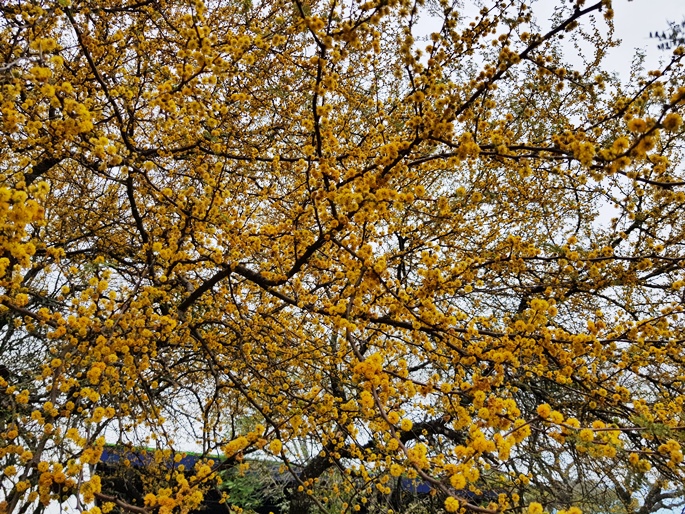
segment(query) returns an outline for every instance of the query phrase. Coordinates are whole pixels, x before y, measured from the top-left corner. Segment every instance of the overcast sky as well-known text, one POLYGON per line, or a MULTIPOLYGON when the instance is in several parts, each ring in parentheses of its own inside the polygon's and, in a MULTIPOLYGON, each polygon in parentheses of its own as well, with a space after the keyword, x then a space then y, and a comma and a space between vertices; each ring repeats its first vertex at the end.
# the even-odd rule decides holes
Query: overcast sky
POLYGON ((615 26, 617 35, 624 41, 621 47, 616 50, 612 60, 616 60, 618 64, 628 62, 633 54, 636 48, 644 48, 647 52, 647 62, 655 67, 660 57, 664 58, 670 53, 666 51, 659 51, 657 48, 658 40, 649 38, 649 33, 659 30, 667 30, 667 21, 681 22, 685 17, 685 0, 634 0, 630 3, 626 0, 615 0, 615 26))
MULTIPOLYGON (((615 15, 614 19, 615 35, 622 40, 621 46, 612 50, 610 57, 605 63, 607 68, 618 73, 624 79, 628 78, 631 62, 637 48, 642 49, 646 52, 646 69, 656 69, 660 59, 665 59, 670 55, 670 51, 660 51, 657 47, 659 41, 649 38, 649 32, 664 31, 668 28, 668 21, 681 22, 685 17, 685 0, 613 0, 615 15)), ((551 11, 553 6, 564 0, 538 0, 532 9, 534 13, 540 12, 539 17, 545 9, 551 11)), ((588 0, 585 5, 594 3, 588 0)))
MULTIPOLYGON (((645 65, 648 70, 657 69, 660 60, 669 58, 670 51, 660 51, 657 47, 659 40, 649 38, 650 32, 667 31, 669 21, 678 22, 685 20, 685 0, 613 0, 615 36, 623 41, 621 46, 613 49, 605 64, 606 69, 617 72, 624 81, 628 79, 631 65, 636 49, 643 49, 646 54, 645 65)), ((550 28, 549 19, 555 7, 570 0, 533 0, 532 9, 538 24, 543 32, 550 28)), ((440 21, 427 16, 421 20, 414 35, 424 37, 440 28, 440 21)), ((478 9, 475 0, 463 0, 463 6, 467 19, 477 15, 478 9)), ((565 61, 573 65, 578 60, 577 51, 569 43, 565 61)), ((595 16, 600 20, 599 27, 606 26, 600 14, 595 16)), ((596 0, 586 0, 586 6, 591 5, 596 0)), ((489 5, 491 1, 484 0, 489 5)))

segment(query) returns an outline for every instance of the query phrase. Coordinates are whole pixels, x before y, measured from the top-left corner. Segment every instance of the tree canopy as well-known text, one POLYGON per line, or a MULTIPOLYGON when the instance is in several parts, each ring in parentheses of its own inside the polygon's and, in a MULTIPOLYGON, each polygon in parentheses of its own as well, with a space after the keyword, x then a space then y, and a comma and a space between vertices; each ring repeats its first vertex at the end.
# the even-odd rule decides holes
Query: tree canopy
POLYGON ((671 50, 677 47, 677 46, 685 44, 685 19, 680 24, 670 21, 667 23, 668 27, 668 33, 664 30, 652 32, 649 33, 649 37, 656 39, 660 43, 656 46, 660 50, 671 50))
POLYGON ((5 0, 0 9, 0 514, 37 513, 68 498, 83 512, 167 513, 194 510, 225 467, 244 471, 253 459, 277 461, 292 480, 288 499, 291 513, 399 510, 394 494, 402 478, 425 483, 445 511, 494 512, 651 512, 678 499, 685 482, 682 454, 685 392, 685 179, 682 112, 685 107, 684 48, 674 49, 662 70, 633 69, 631 82, 623 85, 601 65, 613 41, 611 0, 560 4, 545 30, 526 0, 486 0, 477 6, 452 0, 5 0), (106 443, 151 448, 143 501, 135 504, 102 489, 99 462, 106 443), (189 470, 178 464, 184 451, 199 450, 204 457, 189 470))

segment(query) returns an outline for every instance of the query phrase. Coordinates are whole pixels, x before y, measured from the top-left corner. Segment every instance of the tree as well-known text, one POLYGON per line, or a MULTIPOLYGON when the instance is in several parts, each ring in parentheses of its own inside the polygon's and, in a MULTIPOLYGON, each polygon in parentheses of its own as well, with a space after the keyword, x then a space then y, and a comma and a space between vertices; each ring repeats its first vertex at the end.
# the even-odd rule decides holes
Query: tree
POLYGON ((666 505, 683 486, 684 323, 685 193, 682 110, 685 103, 683 48, 676 48, 666 66, 623 85, 601 68, 613 12, 609 0, 586 5, 580 0, 557 8, 550 31, 539 32, 529 6, 521 0, 490 2, 473 15, 457 2, 294 0, 245 1, 227 0, 9 0, 1 4, 0 44, 0 317, 2 329, 0 451, 3 514, 37 512, 70 496, 80 510, 168 514, 195 508, 226 467, 248 465, 247 456, 277 458, 291 475, 290 512, 398 508, 393 486, 403 476, 431 485, 434 500, 450 512, 592 508, 598 483, 629 512, 666 505), (152 447, 143 505, 102 492, 98 464, 105 443, 152 447), (563 37, 597 48, 576 70, 564 61, 563 37), (196 447, 207 457, 191 469, 168 464, 196 447), (429 19, 433 32, 422 39, 420 19, 429 19), (562 476, 575 486, 557 487, 562 476))
POLYGON ((670 50, 680 45, 685 44, 684 29, 685 31, 685 20, 679 24, 675 22, 668 21, 668 33, 665 31, 650 32, 649 37, 657 39, 660 43, 658 45, 658 50, 670 50))

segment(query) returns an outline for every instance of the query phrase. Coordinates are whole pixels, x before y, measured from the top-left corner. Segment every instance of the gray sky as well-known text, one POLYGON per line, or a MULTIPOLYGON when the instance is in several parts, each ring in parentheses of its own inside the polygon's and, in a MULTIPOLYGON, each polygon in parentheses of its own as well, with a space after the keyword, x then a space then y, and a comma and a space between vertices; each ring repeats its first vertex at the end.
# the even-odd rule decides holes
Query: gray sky
MULTIPOLYGON (((631 63, 637 48, 646 51, 645 65, 647 69, 658 69, 660 60, 668 58, 671 52, 657 50, 658 40, 649 38, 649 32, 664 31, 668 28, 668 21, 679 22, 685 20, 685 0, 613 0, 615 36, 623 41, 620 47, 613 49, 605 64, 606 69, 617 72, 623 80, 628 80, 631 63)), ((532 10, 538 24, 543 32, 550 27, 549 18, 555 7, 570 0, 533 0, 532 10)), ((427 15, 421 21, 415 33, 416 36, 425 36, 439 28, 439 22, 427 15)), ((465 13, 467 18, 477 14, 478 8, 473 0, 463 0, 465 13)), ((573 65, 578 60, 577 51, 568 43, 566 61, 573 65)), ((602 20, 597 24, 600 28, 605 25, 601 14, 595 14, 596 19, 602 20)), ((586 0, 586 6, 592 4, 596 0, 586 0)), ((486 5, 491 2, 486 0, 486 5)), ((588 48, 588 54, 592 50, 588 48)))
MULTIPOLYGON (((645 62, 647 69, 658 69, 659 59, 665 59, 670 55, 670 51, 660 51, 657 47, 659 42, 655 39, 649 39, 649 32, 664 31, 668 28, 668 21, 681 22, 685 17, 685 0, 613 0, 615 15, 614 19, 615 35, 622 40, 621 46, 614 49, 605 63, 607 69, 618 72, 622 79, 627 80, 631 62, 636 50, 640 48, 646 51, 646 58, 645 62)), ((554 5, 558 5, 561 0, 539 0, 533 7, 533 12, 538 14, 539 20, 542 24, 542 13, 546 11, 551 12, 554 5)), ((595 3, 588 0, 585 4, 595 3)))
POLYGON ((681 22, 685 17, 685 0, 634 0, 630 3, 626 0, 615 0, 615 21, 616 33, 624 41, 620 48, 616 49, 614 57, 619 65, 622 62, 629 62, 635 48, 643 48, 647 50, 647 62, 653 67, 657 65, 660 57, 664 58, 669 55, 669 51, 659 51, 657 48, 658 40, 649 38, 649 32, 660 30, 666 30, 668 21, 681 22))

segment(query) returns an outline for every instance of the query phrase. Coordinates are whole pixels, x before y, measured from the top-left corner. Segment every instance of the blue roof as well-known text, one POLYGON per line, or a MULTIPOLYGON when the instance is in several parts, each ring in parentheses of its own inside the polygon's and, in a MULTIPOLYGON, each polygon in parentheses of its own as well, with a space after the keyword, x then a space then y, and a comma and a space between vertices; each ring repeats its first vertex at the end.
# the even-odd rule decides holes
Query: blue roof
MULTIPOLYGON (((118 465, 123 459, 127 459, 132 467, 143 467, 154 462, 154 454, 156 450, 152 449, 129 449, 113 446, 109 446, 104 448, 101 458, 101 462, 111 465, 118 465)), ((430 484, 424 481, 402 477, 401 486, 405 491, 415 494, 429 494, 432 488, 430 484)), ((177 464, 173 459, 168 459, 169 465, 172 469, 182 464, 187 469, 192 469, 198 461, 204 458, 201 454, 186 453, 177 464)), ((470 501, 480 498, 492 499, 493 492, 485 493, 477 496, 474 492, 467 489, 462 489, 454 492, 459 496, 470 501)), ((287 473, 280 473, 275 465, 272 472, 275 478, 280 478, 281 475, 290 475, 287 473)))
MULTIPOLYGON (((123 459, 127 459, 132 467, 143 467, 154 462, 154 454, 155 450, 142 449, 138 450, 132 449, 126 449, 118 447, 104 447, 100 461, 106 464, 116 465, 120 463, 123 459)), ((187 469, 192 469, 202 456, 195 454, 185 454, 179 462, 174 462, 173 459, 169 459, 169 464, 171 468, 182 465, 187 469)))

